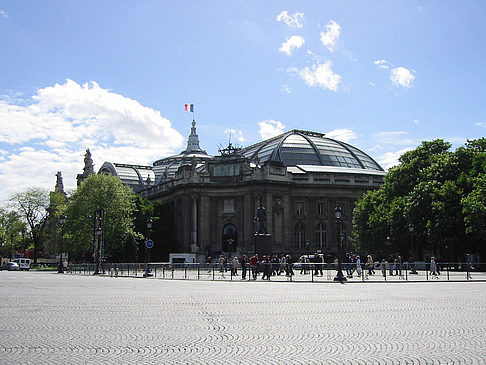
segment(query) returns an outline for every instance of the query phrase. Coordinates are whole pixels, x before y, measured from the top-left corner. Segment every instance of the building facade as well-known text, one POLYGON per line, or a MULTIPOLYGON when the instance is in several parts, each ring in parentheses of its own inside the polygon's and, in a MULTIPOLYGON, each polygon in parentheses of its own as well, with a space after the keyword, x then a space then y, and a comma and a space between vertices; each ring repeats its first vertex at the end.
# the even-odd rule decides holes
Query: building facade
POLYGON ((117 175, 143 197, 171 205, 174 216, 178 251, 198 253, 200 259, 220 253, 232 254, 253 253, 270 254, 291 253, 295 258, 302 254, 317 252, 335 254, 341 237, 344 248, 350 248, 349 236, 351 229, 353 208, 356 200, 369 190, 378 188, 382 183, 385 172, 370 156, 353 146, 327 137, 321 133, 299 130, 293 130, 245 148, 237 149, 231 145, 219 151, 220 156, 210 156, 200 149, 194 120, 186 149, 178 155, 156 161, 152 166, 141 166, 104 163, 99 172, 117 175), (265 232, 257 234, 259 222, 255 217, 260 206, 264 206, 265 220, 265 232), (334 213, 337 204, 341 207, 343 214, 338 226, 334 213))

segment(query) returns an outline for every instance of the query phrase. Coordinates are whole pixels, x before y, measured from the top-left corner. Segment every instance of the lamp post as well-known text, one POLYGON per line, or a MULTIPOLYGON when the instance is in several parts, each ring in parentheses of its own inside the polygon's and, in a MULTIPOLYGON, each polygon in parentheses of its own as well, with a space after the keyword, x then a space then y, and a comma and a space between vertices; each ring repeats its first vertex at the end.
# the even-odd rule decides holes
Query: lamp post
POLYGON ((154 275, 151 272, 149 264, 150 258, 150 250, 153 246, 153 242, 151 239, 151 233, 153 225, 153 221, 152 218, 148 218, 146 222, 147 232, 148 239, 146 240, 145 245, 146 246, 145 253, 146 267, 146 271, 144 275, 145 277, 152 276, 154 275))
POLYGON ((60 216, 59 223, 61 227, 61 236, 59 248, 60 248, 60 257, 59 262, 58 273, 64 273, 63 256, 62 258, 63 246, 64 226, 66 222, 67 218, 64 214, 60 216))
POLYGON ((342 209, 339 204, 337 204, 334 210, 336 221, 336 229, 338 240, 339 238, 338 245, 338 256, 337 273, 335 277, 334 276, 334 281, 338 281, 340 282, 347 281, 342 272, 342 249, 343 235, 341 231, 341 227, 342 209))
POLYGON ((95 211, 94 220, 94 243, 93 247, 94 251, 93 254, 95 262, 95 270, 94 275, 100 275, 100 265, 102 270, 104 274, 103 259, 103 255, 104 233, 104 210, 100 209, 95 211))
POLYGON ((410 258, 412 262, 411 265, 411 269, 410 274, 418 274, 415 267, 414 254, 414 239, 413 239, 415 228, 413 223, 411 223, 408 225, 408 229, 410 236, 411 243, 410 246, 410 258))

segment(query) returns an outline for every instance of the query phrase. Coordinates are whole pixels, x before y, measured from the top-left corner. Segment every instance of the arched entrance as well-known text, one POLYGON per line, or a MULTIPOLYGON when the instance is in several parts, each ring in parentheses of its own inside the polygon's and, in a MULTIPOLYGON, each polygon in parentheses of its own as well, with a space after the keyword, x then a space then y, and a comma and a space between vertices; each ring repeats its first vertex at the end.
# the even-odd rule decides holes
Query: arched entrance
POLYGON ((222 244, 222 248, 224 252, 234 252, 236 251, 237 243, 237 228, 235 225, 231 224, 226 224, 223 228, 222 244))

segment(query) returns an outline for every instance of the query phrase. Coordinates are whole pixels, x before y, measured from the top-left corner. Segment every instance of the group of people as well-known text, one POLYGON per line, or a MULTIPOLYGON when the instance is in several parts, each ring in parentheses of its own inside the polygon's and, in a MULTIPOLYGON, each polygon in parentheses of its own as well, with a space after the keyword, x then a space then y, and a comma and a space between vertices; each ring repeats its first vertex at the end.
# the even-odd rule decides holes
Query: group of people
MULTIPOLYGON (((220 272, 224 274, 225 272, 230 271, 232 276, 238 276, 238 270, 241 270, 241 277, 243 280, 248 277, 255 280, 260 272, 262 274, 261 278, 269 280, 271 276, 276 276, 285 274, 288 277, 294 275, 294 264, 290 255, 286 254, 276 255, 266 255, 261 258, 256 254, 252 256, 243 255, 228 258, 221 254, 218 259, 218 267, 220 272)), ((380 261, 374 261, 372 256, 369 253, 363 261, 358 254, 346 253, 345 266, 347 278, 351 278, 356 274, 359 278, 363 275, 375 275, 375 268, 381 271, 383 277, 390 276, 397 276, 402 277, 402 272, 403 266, 402 257, 398 254, 390 254, 387 260, 384 258, 380 261)), ((323 254, 316 253, 313 255, 305 255, 301 257, 300 268, 300 274, 308 274, 313 270, 315 276, 323 276, 323 272, 325 264, 323 254)), ((436 258, 432 257, 430 260, 430 274, 434 276, 440 275, 436 258)), ((211 258, 208 257, 207 263, 211 263, 211 258)))
MULTIPOLYGON (((218 259, 218 268, 221 273, 224 273, 230 271, 232 276, 237 276, 239 268, 241 271, 241 277, 244 281, 249 274, 249 278, 256 280, 259 273, 262 273, 262 279, 270 279, 271 276, 281 275, 294 276, 293 263, 290 255, 283 254, 279 257, 276 255, 265 255, 260 259, 257 254, 251 256, 243 255, 239 258, 236 256, 229 258, 221 254, 218 259)), ((211 264, 211 258, 209 256, 206 263, 211 264)))

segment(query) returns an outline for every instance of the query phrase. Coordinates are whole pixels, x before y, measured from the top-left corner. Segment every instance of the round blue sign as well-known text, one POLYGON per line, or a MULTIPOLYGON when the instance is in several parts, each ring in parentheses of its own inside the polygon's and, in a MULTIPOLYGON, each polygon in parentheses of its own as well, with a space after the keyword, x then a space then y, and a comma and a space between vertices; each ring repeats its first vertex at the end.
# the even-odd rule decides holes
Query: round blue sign
POLYGON ((145 241, 145 244, 148 249, 149 249, 153 248, 154 244, 154 241, 150 239, 149 239, 145 241))

